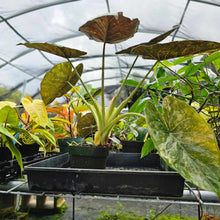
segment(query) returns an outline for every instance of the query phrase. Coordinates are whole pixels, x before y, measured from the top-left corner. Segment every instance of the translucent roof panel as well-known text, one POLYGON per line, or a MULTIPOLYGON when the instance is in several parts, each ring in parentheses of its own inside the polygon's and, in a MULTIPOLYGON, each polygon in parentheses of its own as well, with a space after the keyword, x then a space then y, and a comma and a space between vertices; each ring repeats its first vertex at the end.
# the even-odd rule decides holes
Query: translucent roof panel
MULTIPOLYGON (((84 34, 78 31, 79 27, 88 21, 96 17, 108 14, 116 14, 123 11, 124 16, 131 18, 137 18, 141 21, 138 31, 133 38, 116 45, 107 45, 106 52, 106 86, 118 85, 127 72, 134 59, 133 56, 124 55, 116 56, 115 52, 136 44, 146 42, 160 34, 169 30, 175 25, 180 25, 176 32, 175 32, 163 42, 187 39, 196 39, 220 42, 220 32, 219 28, 220 12, 220 0, 154 0, 97 0, 93 1, 89 0, 42 0, 38 1, 30 0, 0 0, 0 85, 4 85, 10 90, 18 89, 32 96, 38 93, 40 88, 40 83, 43 77, 54 65, 65 61, 64 59, 47 53, 29 49, 23 46, 17 46, 18 43, 33 42, 46 42, 86 51, 87 55, 83 58, 79 59, 71 59, 74 65, 82 62, 84 65, 83 79, 95 87, 100 87, 101 70, 102 44, 88 39, 84 34)), ((152 65, 152 61, 139 58, 132 73, 142 77, 152 65)))

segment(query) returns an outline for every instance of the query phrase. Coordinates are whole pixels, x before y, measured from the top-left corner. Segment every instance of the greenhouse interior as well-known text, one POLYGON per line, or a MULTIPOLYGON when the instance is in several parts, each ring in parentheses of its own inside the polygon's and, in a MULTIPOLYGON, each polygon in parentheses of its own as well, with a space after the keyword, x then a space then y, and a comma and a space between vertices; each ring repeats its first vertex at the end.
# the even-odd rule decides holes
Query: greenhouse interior
POLYGON ((219 27, 220 15, 220 0, 94 0, 44 0, 39 1, 27 0, 0 0, 0 184, 0 219, 25 219, 126 220, 166 220, 170 219, 189 220, 220 220, 220 31, 219 27))

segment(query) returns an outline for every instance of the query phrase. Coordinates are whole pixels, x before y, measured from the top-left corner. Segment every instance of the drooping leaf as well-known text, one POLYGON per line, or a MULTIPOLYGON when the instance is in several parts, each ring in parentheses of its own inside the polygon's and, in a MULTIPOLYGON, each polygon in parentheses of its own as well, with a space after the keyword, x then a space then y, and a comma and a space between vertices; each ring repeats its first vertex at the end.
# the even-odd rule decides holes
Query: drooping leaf
POLYGON ((4 127, 0 124, 0 134, 2 134, 8 137, 14 141, 17 142, 16 138, 4 127))
POLYGON ((146 46, 150 46, 160 42, 170 35, 173 31, 177 29, 180 26, 174 26, 174 28, 154 38, 149 41, 150 42, 143 43, 136 45, 130 47, 121 51, 120 51, 115 54, 120 54, 129 53, 127 54, 131 53, 132 49, 133 49, 138 46, 144 45, 146 46))
POLYGON ((0 109, 0 123, 9 124, 14 126, 18 126, 18 122, 19 123, 17 114, 14 108, 11 107, 7 105, 6 106, 0 109))
POLYGON ((85 137, 93 133, 97 129, 95 120, 92 113, 88 113, 86 114, 80 118, 79 119, 77 125, 77 130, 79 134, 81 137, 85 137))
MULTIPOLYGON (((72 70, 72 66, 69 62, 65 62, 54 66, 50 71, 46 73, 41 83, 41 96, 45 104, 46 105, 50 104, 55 98, 60 97, 67 93, 72 87, 67 83, 70 82, 73 86, 78 82, 79 78, 76 74, 75 70, 72 70)), ((79 64, 76 68, 77 72, 81 75, 83 70, 83 64, 79 64)))
POLYGON ((22 98, 21 101, 25 109, 28 113, 32 119, 33 120, 39 125, 43 127, 46 127, 48 119, 48 117, 46 107, 43 101, 38 99, 35 100, 34 99, 32 103, 29 99, 25 98, 22 98))
POLYGON ((214 61, 214 60, 219 59, 220 59, 220 52, 215 52, 217 53, 214 53, 209 56, 203 61, 202 65, 207 64, 214 61))
POLYGON ((79 57, 86 54, 86 52, 70 48, 64 47, 59 46, 47 43, 20 43, 17 45, 23 45, 29 48, 32 48, 47 52, 52 54, 66 58, 74 58, 79 57))
POLYGON ((48 132, 47 130, 43 129, 34 129, 33 131, 42 135, 42 137, 46 139, 54 145, 56 146, 56 141, 53 135, 48 132))
MULTIPOLYGON (((144 59, 148 59, 163 60, 174 58, 186 56, 190 56, 202 53, 211 53, 220 50, 220 43, 210 41, 194 40, 185 40, 181 41, 175 41, 167 43, 150 45, 140 45, 135 47, 128 52, 129 54, 133 54, 142 56, 144 59)), ((117 53, 120 54, 125 52, 121 51, 117 53)))
POLYGON ((194 109, 184 102, 169 96, 164 98, 163 105, 163 111, 162 116, 151 102, 146 103, 146 121, 148 125, 148 129, 154 144, 158 151, 158 152, 167 164, 178 172, 187 180, 203 189, 215 192, 219 195, 220 191, 220 153, 215 136, 212 129, 206 122, 194 109))
POLYGON ((24 135, 29 136, 41 146, 44 148, 45 148, 44 144, 43 143, 40 139, 39 137, 24 129, 17 127, 10 127, 12 131, 13 130, 15 133, 26 134, 24 135))
POLYGON ((23 169, 23 165, 22 158, 21 154, 14 144, 11 138, 6 137, 6 139, 5 143, 7 147, 8 147, 11 152, 13 156, 15 156, 22 172, 23 169))
POLYGON ((208 41, 194 40, 196 41, 186 40, 184 41, 176 41, 168 43, 152 45, 151 47, 141 46, 135 47, 132 51, 132 53, 139 55, 140 55, 145 59, 149 59, 164 60, 172 58, 180 57, 185 56, 190 56, 202 53, 211 53, 220 50, 220 43, 208 41))
POLYGON ((141 153, 141 158, 142 158, 148 155, 154 148, 154 144, 151 138, 147 139, 149 140, 146 140, 142 148, 141 153))
POLYGON ((79 28, 79 32, 80 31, 86 34, 89 38, 94 40, 96 41, 109 43, 113 44, 114 43, 118 43, 128 39, 134 35, 137 31, 139 25, 139 21, 140 20, 136 19, 131 20, 130 18, 126 17, 123 16, 122 12, 118 12, 118 16, 110 15, 102 16, 89 21, 79 28))

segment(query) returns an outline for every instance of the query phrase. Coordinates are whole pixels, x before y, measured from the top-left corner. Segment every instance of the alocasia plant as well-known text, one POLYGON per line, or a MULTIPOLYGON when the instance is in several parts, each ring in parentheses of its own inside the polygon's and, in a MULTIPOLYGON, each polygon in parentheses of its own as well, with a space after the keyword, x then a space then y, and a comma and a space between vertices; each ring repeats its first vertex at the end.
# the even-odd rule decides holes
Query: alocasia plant
MULTIPOLYGON (((125 84, 123 83, 118 93, 111 101, 108 107, 105 106, 104 91, 105 83, 105 49, 107 43, 113 44, 121 42, 133 37, 137 30, 139 25, 139 19, 134 19, 132 20, 126 17, 119 11, 118 16, 110 15, 102 16, 89 21, 78 29, 87 35, 91 39, 99 42, 103 42, 102 69, 101 70, 101 106, 93 97, 87 88, 81 77, 82 71, 82 64, 80 64, 76 67, 73 67, 69 59, 70 58, 79 57, 85 54, 85 52, 73 49, 61 47, 45 43, 24 43, 25 46, 41 50, 58 55, 59 56, 66 57, 69 62, 59 64, 53 67, 51 71, 46 74, 41 84, 41 96, 46 105, 52 102, 56 98, 66 93, 68 89, 63 92, 63 88, 70 88, 66 85, 74 85, 79 80, 89 96, 91 102, 89 102, 76 91, 79 96, 89 108, 96 122, 97 130, 95 133, 94 141, 94 145, 98 146, 101 145, 106 145, 112 129, 115 124, 121 119, 129 115, 135 115, 143 118, 143 114, 130 112, 125 114, 120 114, 122 109, 123 109, 138 89, 143 83, 153 68, 153 66, 144 77, 143 79, 127 99, 121 103, 117 108, 116 103, 125 84), (52 92, 49 91, 52 86, 52 92)), ((155 44, 166 38, 175 28, 153 39, 146 44, 155 44)), ((137 57, 126 77, 126 79, 128 78, 137 59, 137 57)))

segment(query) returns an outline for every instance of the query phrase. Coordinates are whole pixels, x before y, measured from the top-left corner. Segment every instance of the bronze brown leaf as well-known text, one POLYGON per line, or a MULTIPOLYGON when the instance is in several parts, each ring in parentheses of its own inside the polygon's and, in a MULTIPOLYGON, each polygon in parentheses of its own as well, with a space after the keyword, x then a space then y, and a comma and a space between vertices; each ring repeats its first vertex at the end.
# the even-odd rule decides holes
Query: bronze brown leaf
POLYGON ((59 56, 66 58, 74 58, 79 57, 86 54, 86 52, 70 48, 64 47, 59 46, 47 43, 20 43, 17 45, 23 45, 29 48, 37 49, 42 51, 46 52, 59 56))
POLYGON ((131 50, 131 54, 134 54, 142 56, 145 60, 146 59, 164 60, 173 58, 190 56, 202 53, 211 53, 220 50, 220 43, 210 41, 194 40, 185 40, 183 41, 176 41, 168 43, 160 44, 156 44, 149 46, 144 45, 140 45, 136 47, 131 50))
POLYGON ((86 34, 89 38, 94 40, 96 41, 109 43, 113 44, 114 43, 118 43, 128 39, 134 35, 137 32, 139 24, 139 20, 135 19, 131 20, 130 18, 126 17, 123 16, 122 12, 119 12, 117 17, 113 15, 108 15, 99 17, 87 22, 87 23, 80 27, 79 30, 80 31, 86 34))

